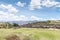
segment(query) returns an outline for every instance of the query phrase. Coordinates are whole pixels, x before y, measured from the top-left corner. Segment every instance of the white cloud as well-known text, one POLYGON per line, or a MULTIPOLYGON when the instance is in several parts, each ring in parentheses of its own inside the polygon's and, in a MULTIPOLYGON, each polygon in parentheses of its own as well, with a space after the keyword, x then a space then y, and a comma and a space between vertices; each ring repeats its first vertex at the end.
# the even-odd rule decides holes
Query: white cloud
POLYGON ((49 7, 47 8, 54 7, 60 7, 60 2, 58 2, 54 0, 31 0, 29 7, 30 10, 39 9, 41 9, 43 7, 49 7))
POLYGON ((47 20, 60 20, 60 18, 50 18, 47 20))
POLYGON ((42 6, 48 7, 52 7, 55 6, 59 4, 60 3, 53 0, 45 0, 43 1, 42 2, 42 6))
POLYGON ((7 8, 9 12, 18 12, 18 10, 14 7, 12 5, 8 5, 7 8))
POLYGON ((37 17, 35 16, 31 16, 32 21, 33 20, 42 21, 42 18, 37 17))
POLYGON ((57 5, 55 6, 60 8, 60 5, 57 5))
POLYGON ((18 11, 13 5, 9 4, 10 5, 0 4, 0 8, 3 9, 9 10, 7 11, 13 13, 19 12, 18 11))
POLYGON ((23 7, 27 4, 25 3, 19 2, 18 1, 16 5, 22 7, 23 7))
POLYGON ((14 6, 10 4, 9 5, 5 5, 5 4, 0 4, 0 9, 4 9, 0 11, 0 21, 27 21, 29 19, 25 15, 20 15, 19 16, 13 13, 17 13, 19 11, 14 6), (5 9, 5 10, 4 10, 5 9))
POLYGON ((30 21, 35 20, 42 21, 43 19, 44 18, 40 18, 35 16, 28 17, 24 15, 19 15, 19 16, 14 14, 2 11, 0 11, 0 21, 27 21, 32 20, 30 21))
POLYGON ((41 21, 52 20, 60 20, 60 18, 52 18, 54 17, 48 18, 42 18, 35 16, 31 16, 31 19, 34 20, 41 21))
POLYGON ((24 15, 20 15, 19 17, 21 21, 28 21, 28 17, 27 17, 24 15))
POLYGON ((31 0, 30 4, 29 7, 30 5, 30 10, 34 10, 34 8, 36 8, 40 9, 41 7, 41 0, 31 0))
POLYGON ((35 16, 30 16, 30 17, 23 15, 19 15, 19 16, 14 14, 2 11, 0 11, 0 21, 30 21, 28 20, 32 21, 35 20, 39 21, 50 20, 60 20, 57 18, 58 19, 54 18, 49 18, 45 19, 47 18, 42 18, 35 16))
POLYGON ((0 21, 27 21, 29 19, 24 15, 20 15, 20 16, 13 14, 7 12, 1 11, 0 12, 0 21))

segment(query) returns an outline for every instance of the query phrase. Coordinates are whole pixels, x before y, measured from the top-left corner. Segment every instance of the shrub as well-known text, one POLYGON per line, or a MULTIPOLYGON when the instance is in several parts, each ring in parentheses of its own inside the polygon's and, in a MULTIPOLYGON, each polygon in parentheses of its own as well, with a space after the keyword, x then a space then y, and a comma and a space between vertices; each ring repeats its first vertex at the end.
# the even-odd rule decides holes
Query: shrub
POLYGON ((11 34, 5 37, 6 40, 30 40, 30 36, 22 33, 17 33, 19 34, 12 33, 14 34, 11 34))
POLYGON ((15 27, 18 27, 19 25, 15 23, 13 23, 14 28, 15 27))
POLYGON ((20 38, 16 35, 12 34, 14 35, 9 35, 4 39, 9 40, 20 40, 20 38))

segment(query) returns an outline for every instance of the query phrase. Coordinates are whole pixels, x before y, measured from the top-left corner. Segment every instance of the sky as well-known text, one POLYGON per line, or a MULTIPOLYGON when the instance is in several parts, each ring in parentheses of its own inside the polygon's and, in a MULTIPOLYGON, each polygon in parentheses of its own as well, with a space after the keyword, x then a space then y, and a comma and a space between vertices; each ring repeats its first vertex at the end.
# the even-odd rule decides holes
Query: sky
POLYGON ((0 21, 35 21, 33 20, 41 21, 44 20, 42 21, 47 20, 60 20, 60 0, 0 0, 0 21))

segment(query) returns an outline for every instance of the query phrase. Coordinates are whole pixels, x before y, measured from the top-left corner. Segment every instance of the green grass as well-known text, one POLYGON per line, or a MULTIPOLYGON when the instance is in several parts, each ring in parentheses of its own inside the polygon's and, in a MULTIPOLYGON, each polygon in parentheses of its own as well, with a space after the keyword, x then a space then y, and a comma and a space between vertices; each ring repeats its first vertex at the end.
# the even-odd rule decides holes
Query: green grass
POLYGON ((31 40, 60 40, 60 30, 54 30, 46 29, 34 28, 20 28, 18 29, 0 29, 0 40, 5 40, 5 37, 10 34, 13 33, 17 34, 21 33, 27 35, 31 35, 29 36, 31 40))

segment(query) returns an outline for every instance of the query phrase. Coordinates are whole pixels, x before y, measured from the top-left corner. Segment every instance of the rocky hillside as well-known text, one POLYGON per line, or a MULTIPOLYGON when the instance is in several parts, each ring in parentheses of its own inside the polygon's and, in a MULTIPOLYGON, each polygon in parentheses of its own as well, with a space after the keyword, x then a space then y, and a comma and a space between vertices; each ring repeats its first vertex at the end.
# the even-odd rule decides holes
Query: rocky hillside
POLYGON ((23 25, 15 23, 11 24, 8 22, 0 22, 0 28, 17 28, 15 27, 22 28, 56 28, 60 29, 60 20, 49 20, 47 21, 42 21, 30 22, 26 24, 23 24, 23 25))
POLYGON ((50 20, 46 21, 42 21, 30 23, 22 25, 19 27, 23 27, 34 28, 60 28, 60 21, 58 20, 50 20))

